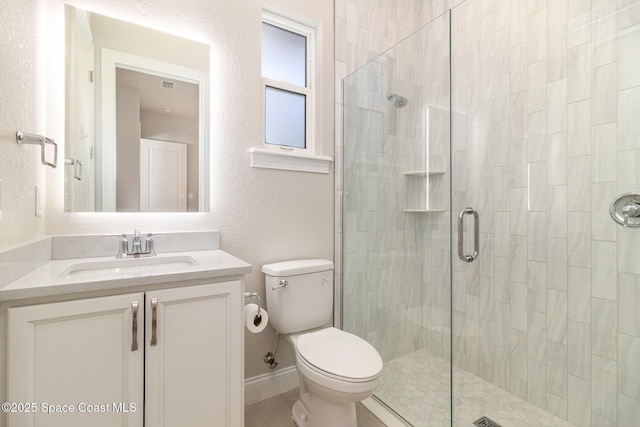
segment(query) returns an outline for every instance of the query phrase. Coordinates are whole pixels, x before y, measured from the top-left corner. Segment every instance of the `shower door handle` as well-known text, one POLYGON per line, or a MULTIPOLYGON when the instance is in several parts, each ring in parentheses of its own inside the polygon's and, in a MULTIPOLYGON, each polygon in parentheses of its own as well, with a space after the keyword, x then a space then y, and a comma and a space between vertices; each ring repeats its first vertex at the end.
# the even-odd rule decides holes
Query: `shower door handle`
POLYGON ((458 257, 465 262, 473 262, 478 257, 479 249, 479 217, 477 211, 469 207, 460 210, 458 217, 458 257), (474 253, 470 255, 464 255, 464 219, 465 215, 473 215, 474 219, 474 253))

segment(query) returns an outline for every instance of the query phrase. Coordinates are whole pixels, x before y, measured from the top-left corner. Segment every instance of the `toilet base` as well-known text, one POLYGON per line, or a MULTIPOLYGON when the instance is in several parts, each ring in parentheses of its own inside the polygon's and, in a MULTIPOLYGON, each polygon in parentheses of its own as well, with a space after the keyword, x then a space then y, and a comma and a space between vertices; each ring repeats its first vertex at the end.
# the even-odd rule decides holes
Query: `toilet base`
POLYGON ((357 422, 356 417, 355 402, 338 403, 325 400, 316 396, 311 397, 307 392, 294 403, 292 410, 292 419, 298 427, 325 427, 329 426, 336 427, 357 427, 357 422))
POLYGON ((292 419, 296 425, 296 426, 301 427, 308 427, 309 423, 309 413, 301 402, 297 400, 294 405, 292 409, 292 419))

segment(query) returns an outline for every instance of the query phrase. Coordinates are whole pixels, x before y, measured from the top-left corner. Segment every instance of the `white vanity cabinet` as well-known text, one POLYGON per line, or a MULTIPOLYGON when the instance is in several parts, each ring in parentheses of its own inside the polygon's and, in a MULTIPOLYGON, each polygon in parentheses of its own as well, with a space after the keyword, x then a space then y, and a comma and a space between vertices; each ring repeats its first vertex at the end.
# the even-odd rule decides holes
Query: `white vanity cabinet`
POLYGON ((243 424, 243 369, 242 318, 243 288, 240 280, 222 282, 18 307, 8 308, 7 401, 23 407, 16 407, 17 412, 7 414, 7 426, 64 427, 84 426, 171 427, 238 426, 243 424), (33 404, 30 412, 25 412, 24 404, 33 404))
POLYGON ((137 303, 141 312, 144 305, 144 293, 131 294, 10 308, 8 312, 8 343, 7 402, 17 406, 7 413, 7 426, 63 426, 67 427, 84 426, 142 426, 144 359, 143 329, 138 328, 135 335, 139 347, 137 351, 131 350, 133 325, 132 304, 137 303), (112 402, 125 402, 134 404, 138 410, 129 413, 97 412, 81 412, 81 405, 112 404, 112 402), (50 405, 61 405, 50 409, 57 412, 47 413, 50 405))
POLYGON ((145 427, 203 427, 222 426, 235 427, 243 425, 243 325, 242 317, 243 295, 242 286, 239 281, 147 292, 145 316, 145 427), (156 300, 156 345, 151 343, 153 336, 153 309, 151 305, 156 300))

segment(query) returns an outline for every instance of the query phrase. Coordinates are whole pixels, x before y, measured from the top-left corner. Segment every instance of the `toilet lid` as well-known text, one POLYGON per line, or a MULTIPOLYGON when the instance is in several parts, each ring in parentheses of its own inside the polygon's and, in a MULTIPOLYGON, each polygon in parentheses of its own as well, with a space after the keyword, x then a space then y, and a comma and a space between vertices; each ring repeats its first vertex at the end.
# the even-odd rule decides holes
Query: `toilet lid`
POLYGON ((298 354, 310 364, 321 370, 337 376, 353 379, 364 379, 376 376, 382 371, 383 363, 379 353, 366 341, 354 335, 332 327, 298 336, 298 354))

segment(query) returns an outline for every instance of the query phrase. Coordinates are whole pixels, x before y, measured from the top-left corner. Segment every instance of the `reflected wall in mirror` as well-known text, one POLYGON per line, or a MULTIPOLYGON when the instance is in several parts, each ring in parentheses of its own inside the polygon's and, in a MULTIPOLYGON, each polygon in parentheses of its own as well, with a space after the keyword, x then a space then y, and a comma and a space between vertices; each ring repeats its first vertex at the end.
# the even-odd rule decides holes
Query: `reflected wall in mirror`
POLYGON ((208 45, 83 10, 67 5, 65 9, 66 45, 66 62, 65 211, 88 212, 165 212, 208 211, 209 207, 209 55, 210 49, 208 45))

